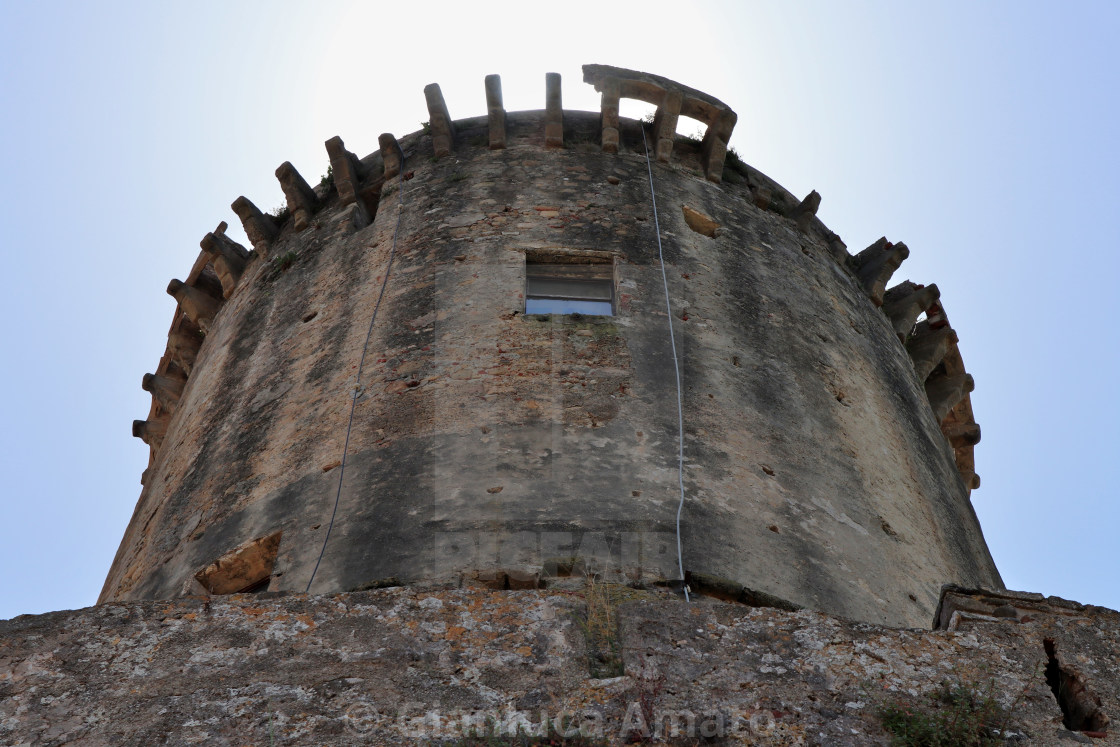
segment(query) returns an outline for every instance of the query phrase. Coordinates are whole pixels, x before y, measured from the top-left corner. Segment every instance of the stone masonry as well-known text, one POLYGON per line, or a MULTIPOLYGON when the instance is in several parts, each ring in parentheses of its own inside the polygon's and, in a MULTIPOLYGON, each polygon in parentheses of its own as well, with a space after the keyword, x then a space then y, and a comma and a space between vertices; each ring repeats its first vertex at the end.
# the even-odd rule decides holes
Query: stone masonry
POLYGON ((1113 744, 1107 725, 1120 710, 1120 617, 1116 612, 1033 595, 948 591, 941 609, 952 630, 895 629, 804 611, 792 612, 705 600, 689 605, 653 590, 601 587, 581 582, 565 589, 498 592, 475 588, 397 588, 333 595, 248 595, 121 603, 0 622, 0 743, 41 745, 448 744, 467 735, 507 736, 518 728, 539 734, 544 714, 553 735, 601 737, 597 744, 649 743, 739 745, 887 745, 880 714, 885 707, 926 708, 945 687, 962 686, 977 694, 990 694, 1005 710, 998 726, 1010 742, 1036 745, 1113 744), (587 623, 608 606, 617 670, 592 673, 593 652, 606 646, 587 623), (1082 721, 1071 731, 1046 674, 1050 668, 1064 676, 1082 721))
POLYGON ((729 586, 869 622, 912 626, 930 619, 943 582, 996 589, 1002 586, 968 498, 978 483, 972 453, 979 436, 968 395, 972 387, 934 285, 889 282, 911 250, 883 237, 855 255, 816 216, 821 194, 797 198, 726 150, 737 115, 717 98, 655 75, 590 64, 583 77, 604 95, 598 114, 563 110, 560 75, 546 75, 543 111, 506 113, 497 75, 483 81, 486 116, 454 120, 436 83, 424 89, 427 129, 401 138, 384 133, 375 152, 359 158, 336 136, 325 144, 332 174, 313 187, 287 162, 277 169, 287 208, 267 215, 242 196, 233 202, 253 249, 238 246, 221 227, 202 238, 203 251, 187 276, 167 288, 177 302, 166 355, 144 382, 153 396, 151 413, 133 429, 152 449, 140 499, 100 600, 156 599, 226 590, 342 591, 372 581, 429 582, 471 576, 530 589, 574 566, 619 583, 687 582, 698 593, 729 586), (557 279, 595 275, 608 283, 611 315, 525 314, 529 270, 557 279), (681 557, 677 559, 677 410, 670 323, 680 363, 684 442, 681 557), (652 127, 617 117, 618 100, 629 97, 655 104, 652 127), (698 118, 708 128, 699 143, 674 134, 678 116, 698 118), (655 194, 672 316, 667 315, 653 208, 655 194))

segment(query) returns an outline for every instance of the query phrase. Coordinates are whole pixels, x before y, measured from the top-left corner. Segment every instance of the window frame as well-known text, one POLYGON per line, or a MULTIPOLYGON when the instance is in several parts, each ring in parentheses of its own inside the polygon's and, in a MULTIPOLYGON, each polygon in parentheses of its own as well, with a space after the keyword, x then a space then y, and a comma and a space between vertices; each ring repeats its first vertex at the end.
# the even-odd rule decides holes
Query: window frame
POLYGON ((612 317, 617 315, 617 293, 616 254, 604 251, 551 248, 524 250, 524 310, 525 314, 574 315, 593 317, 612 317), (610 310, 604 313, 598 310, 583 310, 547 311, 530 309, 533 301, 582 304, 608 304, 610 310), (562 290, 563 284, 575 285, 586 283, 587 293, 570 292, 565 294, 562 290), (552 294, 540 285, 549 282, 554 284, 552 294), (535 289, 534 281, 539 281, 535 289))

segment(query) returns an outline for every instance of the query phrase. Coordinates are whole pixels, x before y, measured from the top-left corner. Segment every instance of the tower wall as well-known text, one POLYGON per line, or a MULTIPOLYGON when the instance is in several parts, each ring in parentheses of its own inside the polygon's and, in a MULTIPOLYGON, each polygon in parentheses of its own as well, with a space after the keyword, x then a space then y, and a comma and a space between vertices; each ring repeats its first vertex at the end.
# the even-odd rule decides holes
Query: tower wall
MULTIPOLYGON (((639 122, 610 119, 611 69, 593 67, 588 79, 606 92, 601 114, 559 110, 559 91, 543 112, 504 113, 488 79, 489 116, 452 122, 436 90, 429 93, 430 125, 400 141, 382 135, 382 150, 358 161, 337 139, 328 143, 333 178, 312 191, 293 170, 278 169, 290 210, 279 222, 241 201, 234 205, 255 248, 249 253, 218 232, 209 235, 178 299, 168 350, 148 388, 167 380, 182 393, 154 393, 152 414, 134 430, 154 447, 140 499, 102 593, 102 602, 228 591, 265 567, 268 589, 304 591, 322 553, 312 592, 436 580, 531 588, 564 575, 591 572, 637 584, 677 580, 677 392, 650 187, 639 122), (614 316, 525 314, 526 260, 533 262, 595 261, 610 269, 614 316), (341 489, 339 479, 352 398, 355 404, 341 489)), ((750 166, 734 161, 714 173, 723 110, 704 110, 715 123, 702 143, 671 137, 676 116, 703 95, 685 87, 677 104, 669 81, 648 76, 652 83, 623 78, 622 95, 665 95, 650 133, 655 191, 681 376, 685 499, 679 520, 682 563, 693 591, 769 596, 848 617, 896 625, 928 625, 943 583, 1002 588, 969 501, 974 429, 959 356, 935 296, 910 283, 882 293, 892 260, 906 253, 885 241, 854 257, 814 215, 819 197, 799 200, 750 166), (898 311, 918 295, 925 322, 898 311)))

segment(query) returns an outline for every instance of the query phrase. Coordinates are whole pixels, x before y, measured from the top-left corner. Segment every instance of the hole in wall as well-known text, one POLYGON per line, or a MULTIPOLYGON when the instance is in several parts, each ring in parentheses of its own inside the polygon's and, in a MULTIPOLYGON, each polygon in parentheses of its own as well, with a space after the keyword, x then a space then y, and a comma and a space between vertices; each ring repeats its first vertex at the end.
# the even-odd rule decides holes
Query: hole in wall
POLYGON ((307 323, 311 321, 317 317, 318 311, 312 311, 304 316, 302 319, 302 323, 307 323))
POLYGON ((712 238, 717 237, 720 225, 709 216, 688 205, 682 205, 682 210, 686 223, 691 230, 702 235, 712 238))
POLYGON ((1045 670, 1046 680, 1052 691, 1063 714, 1063 725, 1071 731, 1105 732, 1110 719, 1101 712, 1101 699, 1090 691, 1080 675, 1061 666, 1054 639, 1048 638, 1043 641, 1048 660, 1045 670))
POLYGON ((272 572, 280 542, 282 532, 278 531, 269 535, 248 542, 227 553, 196 574, 195 578, 208 593, 218 595, 241 593, 258 593, 266 590, 272 578, 272 572))

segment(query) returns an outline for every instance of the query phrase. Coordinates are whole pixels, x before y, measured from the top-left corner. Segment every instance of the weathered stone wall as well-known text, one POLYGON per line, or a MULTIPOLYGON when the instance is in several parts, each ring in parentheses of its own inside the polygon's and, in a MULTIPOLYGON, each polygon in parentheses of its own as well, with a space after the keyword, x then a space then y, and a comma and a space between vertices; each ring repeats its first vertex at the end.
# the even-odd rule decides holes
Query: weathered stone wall
MULTIPOLYGON (((390 589, 325 596, 233 596, 121 603, 0 621, 0 744, 55 745, 429 744, 461 737, 466 729, 540 728, 541 714, 617 745, 639 740, 648 725, 650 741, 680 744, 827 745, 889 744, 879 714, 884 707, 929 708, 945 685, 995 699, 1006 710, 998 726, 1010 741, 1041 746, 1091 740, 1062 727, 1063 715, 1046 680, 1049 646, 1081 703, 1094 703, 1097 730, 1107 731, 1120 706, 1120 616, 1116 612, 1028 595, 957 594, 943 609, 956 630, 891 629, 805 611, 788 612, 701 600, 689 606, 651 591, 574 584, 566 590, 497 592, 475 589, 390 589), (613 651, 624 669, 591 676, 589 653, 613 651)), ((1111 735, 1093 743, 1115 743, 1111 735)))
MULTIPOLYGON (((558 81, 551 82, 548 110, 506 115, 490 87, 488 117, 451 122, 437 87, 429 87, 430 132, 381 139, 382 150, 359 160, 337 138, 327 143, 334 179, 312 191, 290 167, 278 169, 292 218, 275 222, 242 198, 235 204, 255 251, 240 250, 217 230, 185 282, 172 288, 179 303, 168 354, 156 374, 179 379, 182 394, 153 401, 153 415, 136 429, 154 448, 140 500, 102 593, 102 600, 156 599, 206 591, 237 547, 281 534, 268 588, 302 591, 309 582, 332 516, 352 396, 356 405, 337 517, 312 590, 341 592, 380 579, 419 580, 479 575, 497 585, 534 586, 582 565, 619 581, 678 579, 675 528, 678 498, 676 393, 647 169, 639 123, 606 116, 611 95, 663 96, 667 81, 646 75, 615 86, 611 68, 595 70, 605 99, 603 115, 560 110, 558 81), (613 265, 617 313, 610 318, 524 315, 525 257, 533 251, 601 252, 613 265), (367 350, 365 336, 387 272, 390 276, 367 350), (354 382, 364 348, 367 352, 360 388, 354 382), (604 153, 611 128, 618 153, 604 153)), ((654 181, 683 382, 686 500, 681 519, 684 570, 723 587, 745 586, 811 608, 890 625, 923 625, 932 615, 941 583, 1001 586, 970 504, 971 436, 944 436, 941 423, 971 423, 962 370, 949 372, 945 332, 920 374, 902 342, 923 310, 930 335, 940 325, 935 294, 904 283, 893 296, 883 286, 907 250, 884 241, 853 257, 814 215, 819 195, 800 201, 746 165, 722 168, 729 118, 717 100, 684 89, 660 103, 654 181), (671 135, 676 112, 711 119, 714 133, 699 145, 671 135)), ((238 580, 265 561, 239 556, 238 580)))

